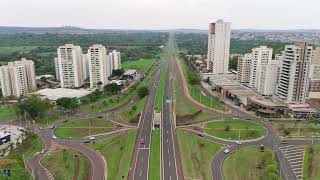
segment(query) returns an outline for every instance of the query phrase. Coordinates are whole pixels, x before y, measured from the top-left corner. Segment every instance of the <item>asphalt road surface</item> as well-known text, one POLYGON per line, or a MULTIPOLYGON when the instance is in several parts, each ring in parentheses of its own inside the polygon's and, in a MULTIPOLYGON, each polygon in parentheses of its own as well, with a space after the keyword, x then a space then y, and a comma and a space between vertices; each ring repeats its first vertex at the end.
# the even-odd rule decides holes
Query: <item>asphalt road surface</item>
POLYGON ((171 107, 172 100, 170 82, 170 75, 171 63, 170 61, 168 68, 169 69, 167 73, 166 78, 164 89, 163 107, 161 125, 161 159, 162 157, 161 166, 161 173, 162 180, 177 180, 178 178, 177 162, 175 144, 174 137, 175 139, 175 131, 173 123, 172 105, 171 107))
POLYGON ((162 63, 160 68, 156 73, 154 81, 150 90, 148 98, 138 126, 138 135, 136 145, 138 147, 137 151, 136 160, 134 166, 134 172, 133 179, 138 180, 145 180, 149 179, 149 168, 150 156, 151 138, 153 126, 153 118, 156 98, 157 90, 163 69, 163 65, 162 63))

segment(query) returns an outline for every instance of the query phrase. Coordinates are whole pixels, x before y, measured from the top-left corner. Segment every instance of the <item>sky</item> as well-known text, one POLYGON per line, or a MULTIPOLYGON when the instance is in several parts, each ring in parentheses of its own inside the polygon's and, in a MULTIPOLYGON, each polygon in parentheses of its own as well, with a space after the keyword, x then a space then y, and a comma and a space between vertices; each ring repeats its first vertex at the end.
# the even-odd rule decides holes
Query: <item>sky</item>
POLYGON ((320 29, 320 0, 217 0, 0 0, 0 26, 16 26, 39 27, 74 26, 85 28, 124 29, 208 29, 208 24, 219 19, 223 19, 232 23, 232 29, 320 29))

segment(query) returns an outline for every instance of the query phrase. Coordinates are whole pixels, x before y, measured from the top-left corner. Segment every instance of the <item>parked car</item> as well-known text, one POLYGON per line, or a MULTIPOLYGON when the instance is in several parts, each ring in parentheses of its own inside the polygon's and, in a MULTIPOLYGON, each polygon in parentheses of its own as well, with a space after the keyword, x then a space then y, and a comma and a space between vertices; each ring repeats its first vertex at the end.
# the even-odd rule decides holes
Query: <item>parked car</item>
POLYGON ((96 137, 92 136, 88 139, 93 140, 95 140, 95 138, 96 137))
POLYGON ((57 138, 54 134, 52 137, 53 139, 57 139, 57 138))
POLYGON ((236 144, 241 145, 242 144, 241 141, 236 141, 236 144))
POLYGON ((140 139, 140 144, 144 144, 144 139, 140 139))
POLYGON ((70 120, 64 120, 63 123, 66 123, 70 120))
POLYGON ((90 141, 88 140, 84 140, 83 143, 86 144, 90 143, 90 141))

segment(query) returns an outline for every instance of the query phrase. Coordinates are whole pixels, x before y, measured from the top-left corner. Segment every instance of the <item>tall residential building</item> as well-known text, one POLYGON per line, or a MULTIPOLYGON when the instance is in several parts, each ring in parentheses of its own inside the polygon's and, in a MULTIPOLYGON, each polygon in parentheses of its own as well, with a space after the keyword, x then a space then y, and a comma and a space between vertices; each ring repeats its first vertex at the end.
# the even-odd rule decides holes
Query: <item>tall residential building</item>
POLYGON ((250 75, 252 59, 252 54, 246 54, 243 56, 238 58, 237 72, 238 72, 237 76, 237 80, 242 84, 248 85, 250 81, 250 75))
POLYGON ((96 44, 88 48, 89 67, 90 81, 90 86, 91 88, 95 88, 99 87, 99 82, 103 83, 102 84, 102 85, 106 85, 108 82, 108 78, 110 75, 110 69, 108 66, 107 50, 106 49, 103 45, 99 44, 96 44))
POLYGON ((297 104, 301 103, 305 103, 305 101, 308 89, 308 82, 310 63, 312 58, 312 54, 313 48, 305 42, 301 42, 294 45, 286 45, 283 53, 282 62, 282 66, 280 72, 279 81, 276 92, 278 98, 282 100, 287 103, 297 104))
MULTIPOLYGON (((109 53, 109 57, 111 61, 112 66, 112 70, 116 70, 121 68, 121 57, 120 52, 118 52, 115 50, 113 50, 113 51, 109 53)), ((112 74, 112 71, 111 72, 112 74)))
POLYGON ((33 61, 23 58, 19 61, 9 62, 8 65, 2 66, 0 68, 0 79, 2 92, 3 96, 12 96, 17 97, 26 96, 28 92, 32 92, 32 91, 36 90, 37 86, 36 87, 35 69, 33 61))
POLYGON ((263 65, 262 68, 262 69, 259 82, 258 93, 265 96, 272 96, 276 94, 276 90, 278 82, 279 75, 281 66, 281 61, 276 59, 277 60, 270 60, 267 65, 263 65))
POLYGON ((85 80, 89 79, 89 56, 88 58, 89 54, 88 53, 86 54, 82 54, 82 60, 83 72, 83 76, 85 80))
POLYGON ((309 76, 310 78, 309 87, 309 91, 312 92, 320 92, 320 47, 317 47, 313 52, 313 56, 312 61, 310 67, 310 72, 309 76))
POLYGON ((74 88, 82 86, 84 83, 83 69, 82 54, 82 50, 80 46, 76 46, 72 44, 67 44, 64 46, 60 46, 57 50, 58 55, 58 59, 60 82, 62 88, 74 88))
POLYGON ((55 79, 58 81, 60 81, 60 75, 59 68, 58 57, 54 57, 54 61, 55 71, 55 79))
POLYGON ((272 48, 268 48, 265 46, 259 46, 261 47, 252 49, 252 57, 251 70, 249 86, 251 87, 260 93, 263 94, 264 82, 265 82, 266 68, 265 66, 267 66, 269 61, 272 59, 272 48))
POLYGON ((230 43, 231 27, 231 23, 229 22, 224 22, 221 20, 216 21, 218 22, 210 23, 209 27, 208 40, 208 45, 207 66, 207 70, 209 73, 218 74, 228 74, 229 56, 230 43))

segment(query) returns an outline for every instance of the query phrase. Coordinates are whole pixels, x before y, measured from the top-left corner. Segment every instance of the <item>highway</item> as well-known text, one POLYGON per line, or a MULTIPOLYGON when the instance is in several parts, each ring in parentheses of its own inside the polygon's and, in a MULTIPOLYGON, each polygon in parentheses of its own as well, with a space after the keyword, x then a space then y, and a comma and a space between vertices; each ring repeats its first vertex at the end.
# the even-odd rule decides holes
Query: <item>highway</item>
POLYGON ((174 139, 175 137, 175 126, 173 121, 172 102, 170 77, 171 61, 169 62, 168 71, 166 77, 164 89, 163 106, 161 126, 161 161, 161 174, 162 180, 175 180, 179 179, 178 177, 178 173, 176 153, 176 148, 177 146, 174 139))
MULTIPOLYGON (((150 153, 151 142, 151 138, 153 127, 153 120, 155 104, 158 85, 161 78, 161 74, 163 70, 164 64, 162 63, 159 70, 155 74, 153 83, 150 90, 149 95, 146 102, 145 107, 138 125, 138 132, 136 140, 135 150, 133 155, 135 160, 134 159, 133 179, 138 180, 145 180, 149 179, 150 153)), ((133 178, 129 176, 129 180, 133 178)))

